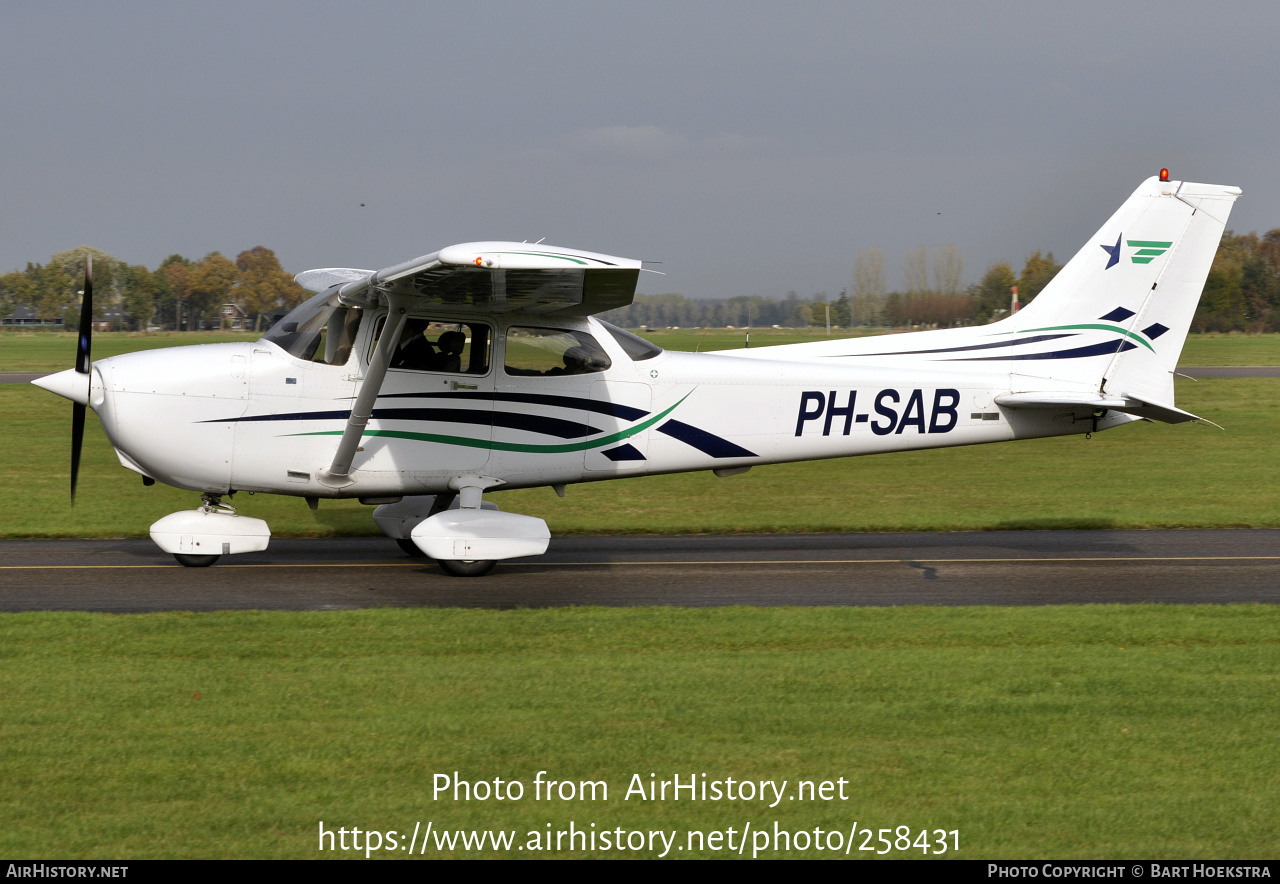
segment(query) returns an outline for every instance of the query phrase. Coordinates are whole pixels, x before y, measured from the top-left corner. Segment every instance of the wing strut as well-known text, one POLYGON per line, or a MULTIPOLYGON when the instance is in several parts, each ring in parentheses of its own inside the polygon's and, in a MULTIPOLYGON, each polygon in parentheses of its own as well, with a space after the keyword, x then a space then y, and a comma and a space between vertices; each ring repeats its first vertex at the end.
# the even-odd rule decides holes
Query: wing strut
POLYGON ((395 295, 388 295, 389 307, 388 317, 396 317, 394 328, 385 327, 374 353, 330 467, 320 472, 317 478, 323 484, 332 488, 341 488, 354 483, 349 474, 351 465, 383 383, 392 352, 399 341, 407 320, 407 311, 401 299, 395 295))

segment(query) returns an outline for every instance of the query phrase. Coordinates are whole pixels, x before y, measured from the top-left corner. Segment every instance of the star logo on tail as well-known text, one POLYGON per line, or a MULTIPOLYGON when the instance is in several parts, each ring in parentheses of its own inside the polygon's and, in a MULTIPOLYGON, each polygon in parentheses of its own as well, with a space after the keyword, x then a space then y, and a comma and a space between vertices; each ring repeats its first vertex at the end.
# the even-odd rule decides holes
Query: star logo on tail
POLYGON ((1109 260, 1104 269, 1109 269, 1119 263, 1120 259, 1122 238, 1124 234, 1120 233, 1114 246, 1110 246, 1105 244, 1099 244, 1101 248, 1109 254, 1109 260))

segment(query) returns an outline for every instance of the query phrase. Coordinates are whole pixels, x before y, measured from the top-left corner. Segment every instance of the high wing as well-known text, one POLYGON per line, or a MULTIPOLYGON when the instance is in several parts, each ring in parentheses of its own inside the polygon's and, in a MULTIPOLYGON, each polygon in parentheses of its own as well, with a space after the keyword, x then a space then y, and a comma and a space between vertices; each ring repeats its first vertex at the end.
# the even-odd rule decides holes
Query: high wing
POLYGON ((642 261, 539 244, 500 242, 475 242, 451 246, 434 253, 376 271, 341 268, 328 268, 305 271, 294 278, 304 288, 317 293, 335 288, 342 302, 355 306, 372 304, 380 295, 396 295, 419 307, 429 307, 435 310, 498 313, 518 312, 589 315, 632 303, 642 261))

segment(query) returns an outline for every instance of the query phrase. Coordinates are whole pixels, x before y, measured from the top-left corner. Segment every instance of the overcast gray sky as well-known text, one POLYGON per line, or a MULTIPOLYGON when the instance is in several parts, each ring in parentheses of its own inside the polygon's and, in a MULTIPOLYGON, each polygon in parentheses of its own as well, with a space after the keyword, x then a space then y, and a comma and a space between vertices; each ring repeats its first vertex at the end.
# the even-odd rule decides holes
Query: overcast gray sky
POLYGON ((664 277, 645 275, 640 290, 704 297, 841 290, 860 248, 882 246, 891 287, 900 284, 903 257, 915 245, 957 244, 971 282, 995 259, 1019 263, 1035 248, 1073 255, 1140 181, 1166 164, 1176 177, 1243 187, 1230 226, 1239 232, 1280 227, 1277 177, 1280 3, 770 3, 642 2, 80 3, 3 1, 0 16, 6 46, 0 56, 0 272, 83 243, 153 268, 167 254, 235 253, 261 243, 275 250, 290 273, 321 266, 382 267, 455 243, 479 239, 527 239, 663 262, 664 277))

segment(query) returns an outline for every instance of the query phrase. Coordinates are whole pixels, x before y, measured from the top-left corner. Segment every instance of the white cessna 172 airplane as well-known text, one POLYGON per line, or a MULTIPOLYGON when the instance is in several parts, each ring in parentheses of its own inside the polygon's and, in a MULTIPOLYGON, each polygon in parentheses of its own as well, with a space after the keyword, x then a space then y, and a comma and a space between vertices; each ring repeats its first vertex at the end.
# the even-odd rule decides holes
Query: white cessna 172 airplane
POLYGON ((708 469, 723 477, 763 464, 1095 432, 1142 418, 1173 423, 1198 419, 1174 406, 1174 369, 1238 188, 1170 181, 1164 170, 1137 189, 1027 308, 990 325, 712 353, 669 352, 591 315, 631 302, 642 263, 595 253, 525 243, 467 242, 383 270, 323 269, 300 273, 298 283, 317 294, 279 321, 257 342, 154 349, 90 362, 91 277, 86 282, 76 367, 34 382, 74 402, 71 482, 74 494, 86 406, 95 411, 123 466, 155 481, 202 493, 202 507, 164 517, 150 527, 153 540, 185 566, 209 566, 220 556, 266 549, 270 533, 265 521, 237 514, 223 499, 243 490, 305 497, 314 508, 319 498, 351 498, 378 505, 372 517, 408 553, 433 557, 449 575, 486 574, 497 560, 545 553, 551 535, 543 520, 496 510, 486 492, 610 479, 708 469))

